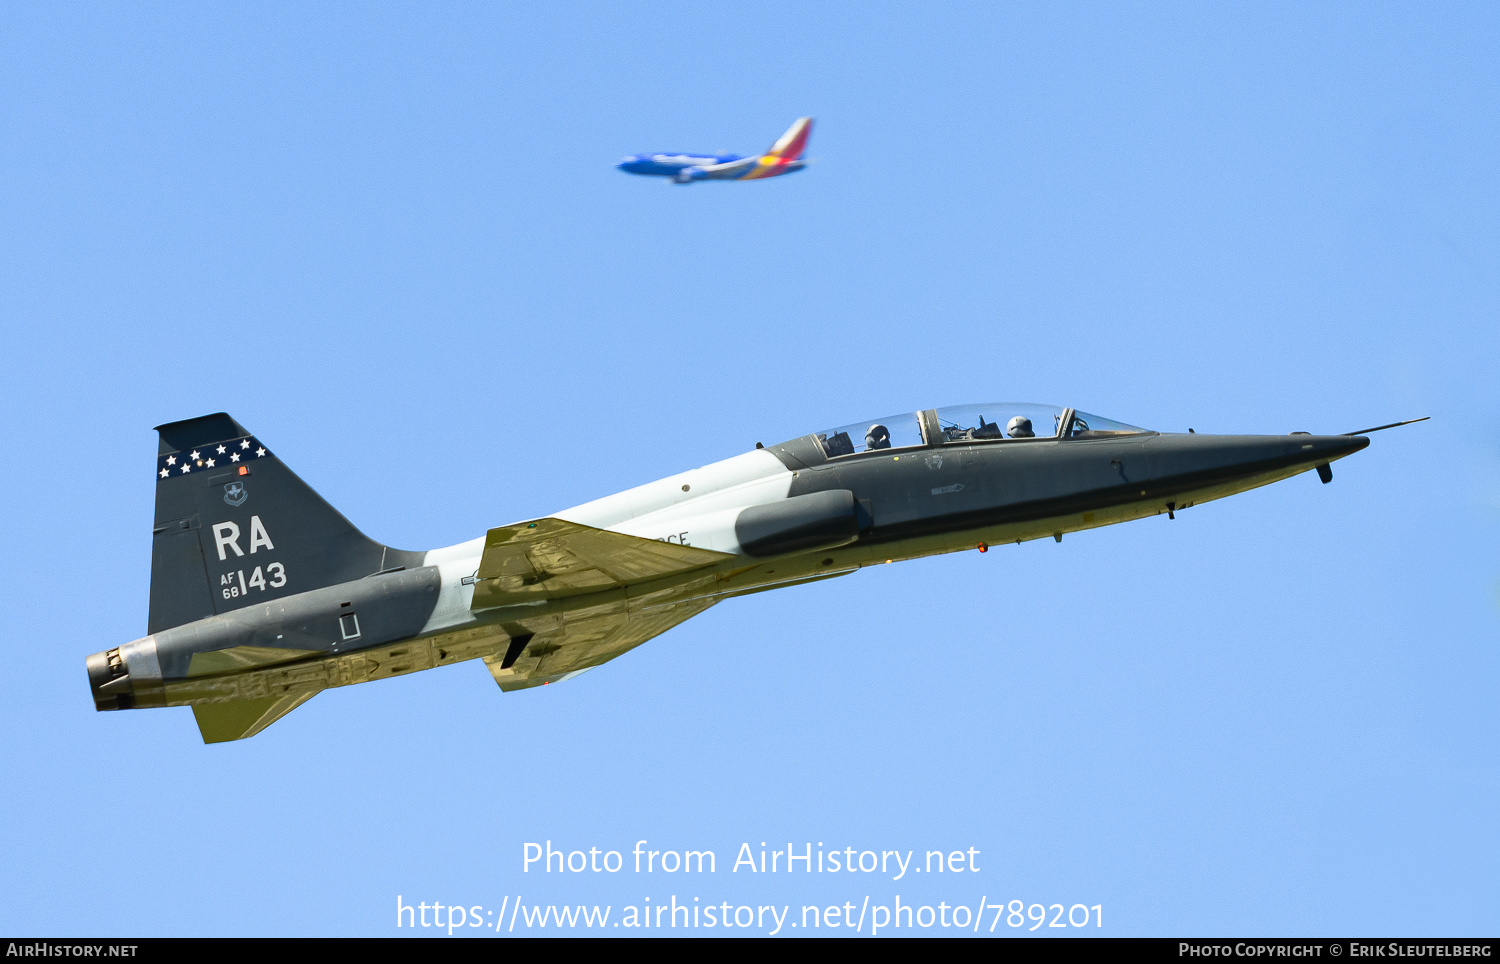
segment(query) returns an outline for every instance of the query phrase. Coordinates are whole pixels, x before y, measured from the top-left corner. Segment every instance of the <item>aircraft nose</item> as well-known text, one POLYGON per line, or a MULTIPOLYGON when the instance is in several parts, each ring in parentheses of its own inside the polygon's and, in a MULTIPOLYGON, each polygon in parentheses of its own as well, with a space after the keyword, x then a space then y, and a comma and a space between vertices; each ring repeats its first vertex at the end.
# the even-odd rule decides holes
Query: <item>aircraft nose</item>
POLYGON ((1320 456, 1327 462, 1354 454, 1371 441, 1363 435, 1301 435, 1294 438, 1302 438, 1302 450, 1314 456, 1320 456), (1307 446, 1313 444, 1313 449, 1307 446))
POLYGON ((1189 435, 1159 436, 1155 442, 1152 474, 1160 484, 1218 484, 1291 469, 1300 471, 1326 464, 1367 447, 1369 439, 1362 436, 1293 434, 1282 436, 1237 436, 1189 435))
POLYGON ((1290 463, 1308 463, 1325 462, 1344 457, 1366 447, 1370 443, 1367 437, 1342 435, 1324 436, 1300 433, 1284 436, 1196 436, 1208 449, 1231 460, 1241 459, 1247 462, 1256 462, 1269 459, 1290 463))

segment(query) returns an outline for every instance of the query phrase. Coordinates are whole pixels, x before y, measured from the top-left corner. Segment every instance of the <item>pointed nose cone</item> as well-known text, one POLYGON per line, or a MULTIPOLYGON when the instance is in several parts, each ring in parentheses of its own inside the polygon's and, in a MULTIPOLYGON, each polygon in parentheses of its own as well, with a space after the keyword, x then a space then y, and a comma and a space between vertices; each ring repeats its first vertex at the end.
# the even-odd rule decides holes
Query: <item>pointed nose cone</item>
POLYGON ((1329 461, 1343 457, 1366 448, 1370 441, 1367 437, 1339 435, 1337 436, 1294 436, 1302 441, 1300 451, 1309 451, 1314 455, 1320 456, 1323 461, 1329 461), (1310 450, 1305 448, 1309 443, 1313 446, 1310 450))
POLYGON ((1370 440, 1362 436, 1319 436, 1298 434, 1283 436, 1243 436, 1175 435, 1157 437, 1153 460, 1155 481, 1167 485, 1220 485, 1261 477, 1269 482, 1271 476, 1281 477, 1323 465, 1365 448, 1370 440))

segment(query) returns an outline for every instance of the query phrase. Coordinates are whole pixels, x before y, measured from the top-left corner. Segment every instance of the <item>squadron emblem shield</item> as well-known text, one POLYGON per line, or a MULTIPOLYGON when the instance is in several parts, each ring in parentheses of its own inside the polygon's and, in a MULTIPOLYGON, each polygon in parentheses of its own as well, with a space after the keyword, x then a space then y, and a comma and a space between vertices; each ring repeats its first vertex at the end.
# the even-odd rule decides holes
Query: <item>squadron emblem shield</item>
POLYGON ((241 482, 233 482, 224 485, 224 501, 229 505, 233 507, 237 507, 243 504, 248 497, 248 493, 241 482))

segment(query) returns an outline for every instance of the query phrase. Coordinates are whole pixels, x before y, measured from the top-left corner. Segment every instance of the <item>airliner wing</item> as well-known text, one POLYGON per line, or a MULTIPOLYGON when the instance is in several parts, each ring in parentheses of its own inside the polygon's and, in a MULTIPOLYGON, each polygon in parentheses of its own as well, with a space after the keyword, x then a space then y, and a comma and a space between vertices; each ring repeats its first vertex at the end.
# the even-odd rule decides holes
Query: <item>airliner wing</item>
POLYGON ((703 166, 699 168, 704 179, 735 179, 756 167, 760 160, 759 156, 754 156, 720 164, 703 166))
POLYGON ((633 536, 548 517, 531 522, 495 528, 488 531, 470 608, 477 610, 594 592, 617 588, 711 566, 734 557, 729 554, 633 536))

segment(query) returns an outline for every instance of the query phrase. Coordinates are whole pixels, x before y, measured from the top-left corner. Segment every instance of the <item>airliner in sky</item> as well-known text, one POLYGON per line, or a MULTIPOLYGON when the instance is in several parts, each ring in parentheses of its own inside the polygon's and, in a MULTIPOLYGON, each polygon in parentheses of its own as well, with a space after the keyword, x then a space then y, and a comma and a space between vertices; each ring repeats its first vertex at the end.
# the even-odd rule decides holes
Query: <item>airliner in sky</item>
POLYGON ((686 184, 702 180, 754 180, 784 175, 803 169, 809 162, 803 159, 813 122, 811 117, 798 118, 765 154, 752 156, 673 153, 640 154, 627 156, 616 167, 627 173, 648 176, 668 177, 676 184, 686 184))

